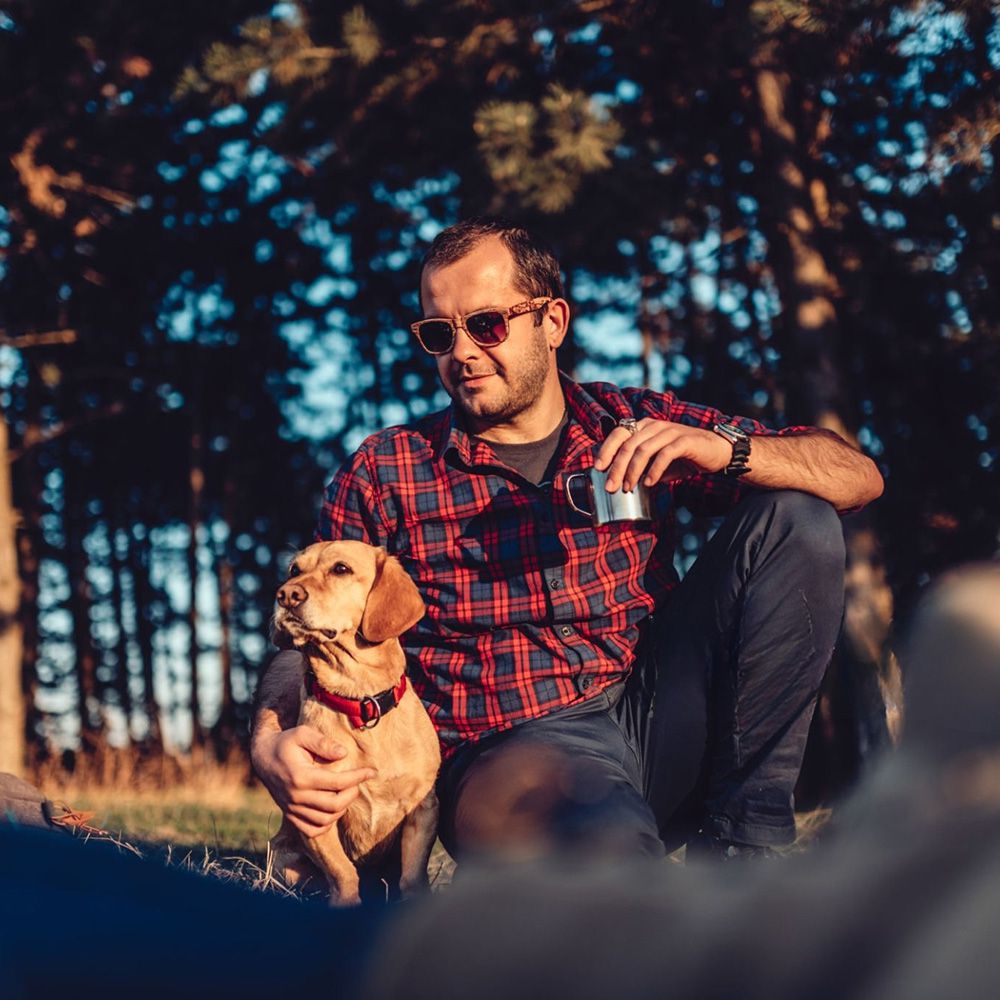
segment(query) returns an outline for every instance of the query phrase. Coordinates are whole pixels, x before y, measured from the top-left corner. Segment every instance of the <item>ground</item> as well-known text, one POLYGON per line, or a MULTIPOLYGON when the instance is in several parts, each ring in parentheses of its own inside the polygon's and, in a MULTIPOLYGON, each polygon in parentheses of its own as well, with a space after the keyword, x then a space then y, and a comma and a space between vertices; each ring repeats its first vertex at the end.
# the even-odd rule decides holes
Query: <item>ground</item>
MULTIPOLYGON (((236 880, 263 891, 290 892, 270 871, 268 841, 280 825, 280 813, 264 789, 219 773, 208 780, 194 780, 181 785, 137 791, 115 786, 43 784, 43 791, 56 803, 64 804, 78 813, 91 814, 77 836, 112 837, 126 850, 228 881, 236 880), (86 826, 103 832, 88 834, 86 826)), ((828 809, 798 815, 799 838, 791 850, 803 850, 829 820, 828 809)), ((455 865, 438 842, 430 859, 429 872, 432 887, 439 890, 449 884, 455 865)), ((676 853, 670 860, 681 860, 683 852, 676 853)))
MULTIPOLYGON (((51 800, 84 814, 92 813, 85 825, 105 832, 89 834, 82 828, 77 836, 111 837, 120 842, 123 849, 226 880, 239 880, 258 890, 288 892, 270 870, 267 842, 280 826, 280 812, 261 786, 248 787, 244 782, 215 782, 140 791, 111 787, 42 786, 51 800)), ((450 882, 453 864, 441 845, 437 843, 428 868, 433 888, 440 888, 450 882)))

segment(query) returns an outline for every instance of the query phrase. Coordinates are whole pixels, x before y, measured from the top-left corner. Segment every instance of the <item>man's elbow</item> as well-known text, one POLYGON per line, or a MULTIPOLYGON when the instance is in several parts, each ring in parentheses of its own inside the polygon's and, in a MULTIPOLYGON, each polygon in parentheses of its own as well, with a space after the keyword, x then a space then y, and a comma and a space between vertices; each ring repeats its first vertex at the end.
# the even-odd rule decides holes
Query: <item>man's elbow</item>
POLYGON ((874 461, 870 458, 864 455, 865 475, 865 491, 864 504, 868 504, 882 496, 885 486, 883 477, 874 461))
POLYGON ((861 462, 857 475, 853 478, 855 489, 849 499, 845 498, 843 505, 837 504, 839 513, 847 513, 859 510, 880 497, 884 491, 884 480, 875 463, 871 458, 858 454, 861 462))

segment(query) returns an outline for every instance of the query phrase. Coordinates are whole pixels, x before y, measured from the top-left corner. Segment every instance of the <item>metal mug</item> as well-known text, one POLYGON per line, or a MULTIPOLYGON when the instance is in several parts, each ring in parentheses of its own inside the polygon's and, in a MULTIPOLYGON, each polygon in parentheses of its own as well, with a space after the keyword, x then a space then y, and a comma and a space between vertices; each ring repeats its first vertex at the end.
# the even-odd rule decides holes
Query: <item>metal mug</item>
POLYGON ((591 518, 595 527, 613 522, 628 521, 648 521, 653 519, 650 494, 648 488, 641 483, 632 491, 626 492, 620 488, 614 494, 606 491, 607 473, 592 467, 587 473, 576 473, 567 477, 565 484, 567 499, 574 510, 591 518), (592 510, 586 510, 577 505, 572 495, 572 482, 577 479, 586 479, 592 510))

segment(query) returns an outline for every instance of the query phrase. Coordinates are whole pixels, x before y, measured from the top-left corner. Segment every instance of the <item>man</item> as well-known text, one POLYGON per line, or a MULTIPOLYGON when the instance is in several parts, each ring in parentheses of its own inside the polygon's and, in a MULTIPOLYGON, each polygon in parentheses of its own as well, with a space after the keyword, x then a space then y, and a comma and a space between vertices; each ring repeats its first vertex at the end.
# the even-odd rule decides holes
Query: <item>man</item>
MULTIPOLYGON (((758 853, 794 838, 793 791, 821 678, 830 657, 842 614, 844 553, 837 511, 854 510, 880 495, 883 482, 873 463, 830 432, 798 427, 774 434, 757 423, 645 390, 576 384, 559 373, 555 357, 571 320, 556 259, 525 230, 487 218, 460 223, 438 235, 424 261, 420 289, 424 320, 413 325, 418 341, 433 355, 452 406, 441 414, 370 436, 328 487, 318 536, 360 539, 389 548, 415 578, 429 611, 403 639, 413 684, 427 705, 446 752, 439 783, 442 840, 458 856, 508 849, 524 833, 548 843, 656 854, 694 837, 701 849, 719 858, 758 853), (593 466, 607 471, 607 490, 650 488, 655 520, 594 526, 568 503, 566 479, 593 466), (674 507, 682 505, 698 513, 730 513, 680 585, 673 570, 674 507)), ((315 836, 337 820, 371 772, 322 767, 342 755, 339 747, 296 721, 302 666, 297 653, 276 656, 262 681, 252 747, 253 765, 277 802, 304 835, 315 836)))

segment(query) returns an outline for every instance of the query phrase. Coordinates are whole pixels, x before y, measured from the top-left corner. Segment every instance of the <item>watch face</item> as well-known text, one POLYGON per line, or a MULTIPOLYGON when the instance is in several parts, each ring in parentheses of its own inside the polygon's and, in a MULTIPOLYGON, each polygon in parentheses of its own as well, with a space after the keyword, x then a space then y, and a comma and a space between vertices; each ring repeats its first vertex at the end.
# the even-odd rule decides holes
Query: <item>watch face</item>
POLYGON ((732 424, 719 424, 714 427, 716 432, 734 444, 738 441, 747 439, 749 437, 741 429, 732 424))

